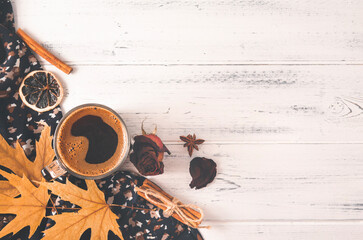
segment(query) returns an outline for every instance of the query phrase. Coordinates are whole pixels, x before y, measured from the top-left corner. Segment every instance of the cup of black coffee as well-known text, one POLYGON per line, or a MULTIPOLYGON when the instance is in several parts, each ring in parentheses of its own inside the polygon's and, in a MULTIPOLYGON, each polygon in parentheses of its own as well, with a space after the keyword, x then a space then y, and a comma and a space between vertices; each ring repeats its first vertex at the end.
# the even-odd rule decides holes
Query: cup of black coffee
POLYGON ((86 179, 97 179, 106 177, 118 170, 128 155, 130 147, 130 138, 125 124, 121 117, 113 110, 105 106, 98 104, 86 104, 77 107, 68 112, 61 120, 55 131, 53 144, 56 155, 56 159, 42 170, 43 176, 48 180, 56 178, 68 172, 79 178, 86 179))

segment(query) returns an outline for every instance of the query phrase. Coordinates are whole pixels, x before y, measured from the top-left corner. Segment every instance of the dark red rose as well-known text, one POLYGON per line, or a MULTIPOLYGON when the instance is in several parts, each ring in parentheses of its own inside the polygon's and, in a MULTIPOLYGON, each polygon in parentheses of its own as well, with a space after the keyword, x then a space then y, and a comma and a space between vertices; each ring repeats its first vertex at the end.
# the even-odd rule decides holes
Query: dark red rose
POLYGON ((130 156, 130 160, 141 174, 147 176, 163 174, 164 170, 164 165, 162 161, 164 156, 164 152, 167 152, 170 156, 170 152, 162 142, 160 138, 153 134, 149 134, 147 135, 140 135, 135 137, 133 147, 132 146, 133 151, 130 156))
POLYGON ((216 163, 211 159, 196 157, 190 162, 190 166, 189 170, 192 177, 192 180, 189 187, 199 189, 204 187, 209 183, 213 181, 216 175, 216 163))

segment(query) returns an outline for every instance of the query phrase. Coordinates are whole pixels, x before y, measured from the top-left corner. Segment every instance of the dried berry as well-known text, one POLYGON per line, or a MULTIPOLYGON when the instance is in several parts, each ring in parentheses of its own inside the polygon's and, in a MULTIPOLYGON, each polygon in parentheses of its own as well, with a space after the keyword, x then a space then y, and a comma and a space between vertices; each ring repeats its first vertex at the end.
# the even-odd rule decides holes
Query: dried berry
POLYGON ((211 183, 214 179, 216 175, 216 163, 211 159, 196 157, 190 162, 190 166, 189 170, 192 177, 192 180, 189 186, 193 188, 199 189, 204 187, 209 183, 211 183))

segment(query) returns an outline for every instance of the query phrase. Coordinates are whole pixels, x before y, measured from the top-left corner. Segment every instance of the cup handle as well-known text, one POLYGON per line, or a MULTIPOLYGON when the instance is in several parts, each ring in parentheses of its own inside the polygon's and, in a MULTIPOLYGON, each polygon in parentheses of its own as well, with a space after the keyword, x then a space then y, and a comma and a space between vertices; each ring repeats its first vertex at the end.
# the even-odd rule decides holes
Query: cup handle
POLYGON ((49 180, 55 179, 63 175, 67 172, 63 165, 62 164, 59 159, 55 159, 54 161, 47 166, 41 170, 41 172, 46 181, 51 181, 49 180))

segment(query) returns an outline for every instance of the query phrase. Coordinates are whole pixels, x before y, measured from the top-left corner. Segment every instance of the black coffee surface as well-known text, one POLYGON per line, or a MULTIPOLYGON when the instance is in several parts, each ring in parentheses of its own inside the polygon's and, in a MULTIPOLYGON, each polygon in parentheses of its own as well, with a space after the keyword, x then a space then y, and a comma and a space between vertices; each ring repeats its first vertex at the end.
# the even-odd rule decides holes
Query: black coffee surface
POLYGON ((114 129, 103 121, 101 117, 96 116, 92 115, 86 115, 78 120, 72 125, 71 132, 72 136, 83 136, 87 138, 89 142, 89 145, 85 161, 91 164, 96 164, 105 162, 112 157, 116 150, 118 142, 118 138, 117 134, 114 129))

